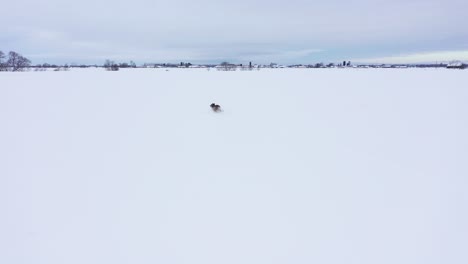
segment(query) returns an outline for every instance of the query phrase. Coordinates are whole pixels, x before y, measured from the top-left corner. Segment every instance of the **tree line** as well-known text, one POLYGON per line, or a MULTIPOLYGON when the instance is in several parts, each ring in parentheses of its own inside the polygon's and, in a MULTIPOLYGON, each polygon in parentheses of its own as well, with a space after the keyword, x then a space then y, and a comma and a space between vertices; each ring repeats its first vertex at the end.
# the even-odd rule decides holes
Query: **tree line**
POLYGON ((110 60, 106 60, 103 66, 106 70, 111 71, 118 71, 120 67, 121 68, 135 68, 137 67, 135 63, 132 61, 130 61, 130 63, 123 62, 125 63, 115 63, 114 61, 110 60))
POLYGON ((1 50, 0 53, 0 71, 22 71, 26 69, 31 65, 31 61, 18 53, 13 51, 10 51, 7 57, 1 50))

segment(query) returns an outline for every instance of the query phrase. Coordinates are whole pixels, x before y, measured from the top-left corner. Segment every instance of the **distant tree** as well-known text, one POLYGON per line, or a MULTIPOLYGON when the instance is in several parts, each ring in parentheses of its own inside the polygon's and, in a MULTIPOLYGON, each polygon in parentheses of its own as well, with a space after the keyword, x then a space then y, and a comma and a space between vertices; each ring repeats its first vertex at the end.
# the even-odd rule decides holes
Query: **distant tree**
POLYGON ((6 71, 6 65, 4 59, 5 59, 5 55, 1 50, 0 52, 0 71, 6 71))
POLYGON ((7 63, 6 63, 9 68, 13 71, 21 71, 30 66, 31 62, 30 60, 13 51, 10 51, 9 53, 9 57, 7 63))
POLYGON ((351 62, 349 60, 346 65, 347 66, 351 66, 351 62))
POLYGON ((321 68, 325 65, 322 63, 316 63, 314 67, 317 68, 321 68))
POLYGON ((217 69, 219 70, 228 71, 234 71, 236 70, 236 66, 230 63, 225 61, 220 64, 221 67, 217 69))
POLYGON ((103 66, 105 69, 106 67, 106 70, 110 69, 110 68, 114 62, 109 60, 106 60, 103 66))
POLYGON ((116 62, 110 60, 106 60, 104 64, 104 68, 108 71, 118 71, 119 69, 119 65, 115 63, 116 62))
POLYGON ((343 64, 341 65, 346 66, 346 61, 343 61, 343 64))
POLYGON ((225 62, 227 61, 223 62, 220 64, 221 68, 222 69, 227 71, 229 66, 229 62, 225 62))

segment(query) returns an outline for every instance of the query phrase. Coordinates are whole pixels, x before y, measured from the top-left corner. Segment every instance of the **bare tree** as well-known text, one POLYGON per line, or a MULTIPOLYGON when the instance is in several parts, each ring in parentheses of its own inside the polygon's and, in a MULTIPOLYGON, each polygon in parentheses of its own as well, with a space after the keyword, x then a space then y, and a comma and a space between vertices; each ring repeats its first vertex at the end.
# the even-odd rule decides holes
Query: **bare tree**
POLYGON ((7 67, 8 67, 13 71, 17 71, 18 69, 18 67, 17 67, 20 55, 17 53, 13 51, 10 51, 9 53, 9 57, 7 63, 7 67))
POLYGON ((118 71, 119 69, 119 65, 115 63, 116 62, 110 60, 106 60, 104 64, 104 68, 108 71, 118 71))
POLYGON ((13 71, 21 71, 30 66, 31 62, 30 60, 13 51, 10 51, 9 53, 9 57, 7 63, 6 63, 9 68, 13 71))
POLYGON ((237 65, 231 64, 230 63, 225 61, 226 62, 222 62, 217 68, 218 70, 227 71, 235 71, 237 67, 235 66, 237 65))
POLYGON ((5 71, 7 70, 6 65, 5 61, 4 63, 5 55, 1 50, 0 52, 0 71, 5 71))

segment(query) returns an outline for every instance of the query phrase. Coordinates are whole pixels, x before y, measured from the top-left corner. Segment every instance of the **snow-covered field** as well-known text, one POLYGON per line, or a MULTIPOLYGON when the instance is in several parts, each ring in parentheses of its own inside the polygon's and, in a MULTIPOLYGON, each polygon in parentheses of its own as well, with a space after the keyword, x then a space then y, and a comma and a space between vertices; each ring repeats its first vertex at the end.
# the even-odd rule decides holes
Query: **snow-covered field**
POLYGON ((224 72, 195 69, 137 69, 108 72, 101 69, 75 70, 67 72, 0 73, 0 263, 11 264, 285 264, 467 264, 468 257, 468 71, 430 70, 281 69, 246 72, 224 72), (220 104, 225 112, 214 114, 208 106, 213 102, 220 104))

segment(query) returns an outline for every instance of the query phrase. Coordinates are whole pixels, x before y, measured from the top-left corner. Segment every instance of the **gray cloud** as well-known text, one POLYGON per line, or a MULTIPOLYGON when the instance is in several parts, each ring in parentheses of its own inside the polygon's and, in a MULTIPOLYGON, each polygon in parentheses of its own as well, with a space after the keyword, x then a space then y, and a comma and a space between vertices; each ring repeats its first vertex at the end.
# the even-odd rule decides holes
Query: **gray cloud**
POLYGON ((334 0, 323 2, 298 0, 288 1, 215 1, 211 0, 191 1, 149 1, 145 0, 125 1, 66 1, 50 0, 44 1, 19 0, 3 4, 4 13, 0 18, 0 23, 10 26, 0 28, 1 50, 15 49, 34 58, 33 62, 52 61, 100 62, 106 57, 125 60, 132 59, 139 61, 178 61, 182 60, 205 61, 216 61, 227 59, 243 61, 253 59, 263 62, 277 61, 287 63, 358 57, 385 57, 403 52, 427 52, 428 47, 437 50, 468 49, 459 45, 468 38, 468 30, 463 25, 468 2, 459 0, 440 1, 432 0, 392 1, 374 0, 342 1, 334 0), (319 50, 323 52, 307 52, 319 50))

